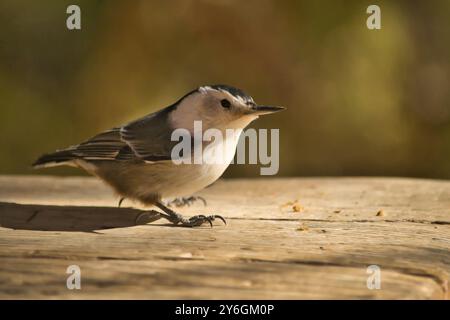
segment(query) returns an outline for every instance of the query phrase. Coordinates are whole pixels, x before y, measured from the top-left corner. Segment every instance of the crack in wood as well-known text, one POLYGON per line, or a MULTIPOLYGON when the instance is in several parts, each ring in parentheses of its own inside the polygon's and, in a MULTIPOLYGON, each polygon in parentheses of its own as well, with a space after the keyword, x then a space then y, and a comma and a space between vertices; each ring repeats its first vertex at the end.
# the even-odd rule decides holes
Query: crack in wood
POLYGON ((237 220, 260 221, 280 221, 305 222, 303 221, 310 222, 344 222, 367 223, 376 223, 380 222, 397 223, 406 223, 429 224, 446 225, 450 225, 450 221, 446 221, 438 220, 434 221, 414 219, 401 219, 397 220, 389 219, 372 219, 374 220, 366 219, 356 219, 346 220, 324 219, 320 219, 298 218, 259 218, 237 217, 230 217, 229 220, 237 220))

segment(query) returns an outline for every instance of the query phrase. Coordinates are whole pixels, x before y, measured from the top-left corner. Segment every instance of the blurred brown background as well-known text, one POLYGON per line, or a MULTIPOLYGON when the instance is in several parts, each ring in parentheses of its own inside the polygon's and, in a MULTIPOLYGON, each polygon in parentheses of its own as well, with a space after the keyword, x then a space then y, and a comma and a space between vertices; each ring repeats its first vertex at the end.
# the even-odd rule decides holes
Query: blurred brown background
MULTIPOLYGON (((223 83, 243 88, 260 103, 284 105, 289 110, 255 122, 252 126, 263 128, 280 128, 280 175, 387 175, 450 178, 450 1, 275 1, 264 0, 242 1, 222 0, 132 1, 35 1, 1 0, 0 5, 0 174, 83 174, 79 169, 61 168, 33 171, 29 166, 40 154, 79 142, 101 131, 164 107, 199 85, 223 83), (69 31, 66 27, 66 9, 69 4, 79 4, 82 12, 82 31, 69 31), (373 31, 366 28, 366 9, 371 3, 381 6, 382 29, 373 31)), ((225 176, 256 176, 260 172, 258 166, 233 165, 225 176)))

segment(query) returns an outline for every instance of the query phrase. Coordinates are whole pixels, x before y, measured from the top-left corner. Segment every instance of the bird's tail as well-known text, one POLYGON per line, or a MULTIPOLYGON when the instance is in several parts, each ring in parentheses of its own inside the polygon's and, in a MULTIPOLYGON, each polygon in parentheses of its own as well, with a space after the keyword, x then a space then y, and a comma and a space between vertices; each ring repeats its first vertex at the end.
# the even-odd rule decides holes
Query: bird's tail
POLYGON ((73 150, 67 149, 64 150, 59 150, 53 153, 47 154, 45 154, 38 158, 32 165, 32 167, 37 169, 40 168, 51 167, 63 165, 69 165, 73 163, 71 162, 77 158, 77 156, 73 154, 73 150))

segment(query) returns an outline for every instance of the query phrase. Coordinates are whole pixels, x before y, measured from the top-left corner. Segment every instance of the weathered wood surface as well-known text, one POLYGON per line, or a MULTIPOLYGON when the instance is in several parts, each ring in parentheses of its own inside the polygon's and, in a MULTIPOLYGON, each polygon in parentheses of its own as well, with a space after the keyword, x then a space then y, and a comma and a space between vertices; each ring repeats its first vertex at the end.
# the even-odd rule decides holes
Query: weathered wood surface
MULTIPOLYGON (((67 178, 2 176, 0 183, 0 298, 127 298, 148 299, 173 298, 177 299, 200 298, 250 299, 371 298, 401 299, 406 298, 448 298, 448 282, 450 270, 450 182, 429 180, 382 178, 310 178, 231 180, 220 181, 200 193, 209 202, 206 208, 200 203, 177 210, 184 214, 217 213, 227 217, 228 225, 224 226, 218 221, 213 229, 208 226, 193 229, 170 226, 163 220, 136 226, 134 220, 141 210, 128 208, 117 208, 117 199, 106 186, 92 178, 67 178), (81 267, 81 290, 67 290, 66 285, 66 268, 73 264, 81 267), (366 267, 377 264, 381 269, 381 290, 368 290, 366 267), (291 206, 282 206, 297 199, 303 210, 294 213, 291 206), (376 216, 381 209, 384 214, 376 216)), ((130 208, 132 203, 125 201, 123 205, 130 208)))

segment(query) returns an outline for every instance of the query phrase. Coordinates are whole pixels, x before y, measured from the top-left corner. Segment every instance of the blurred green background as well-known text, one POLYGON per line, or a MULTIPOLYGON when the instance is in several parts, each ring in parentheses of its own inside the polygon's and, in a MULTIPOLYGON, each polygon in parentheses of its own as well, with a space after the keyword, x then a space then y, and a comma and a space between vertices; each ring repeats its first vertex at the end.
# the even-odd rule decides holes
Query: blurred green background
MULTIPOLYGON (((264 0, 242 1, 223 0, 125 1, 41 1, 1 0, 0 5, 0 174, 83 174, 80 169, 60 168, 32 171, 29 166, 40 154, 80 142, 96 133, 167 106, 195 87, 206 84, 224 83, 242 88, 259 103, 285 105, 289 110, 252 123, 255 128, 280 128, 280 175, 318 176, 329 175, 369 175, 450 178, 450 1, 274 1, 264 0), (66 28, 66 8, 70 3, 81 6, 82 31, 71 31, 66 28), (371 3, 381 6, 382 30, 368 30, 366 9, 371 3)), ((230 166, 225 177, 258 176, 259 166, 230 166)))

